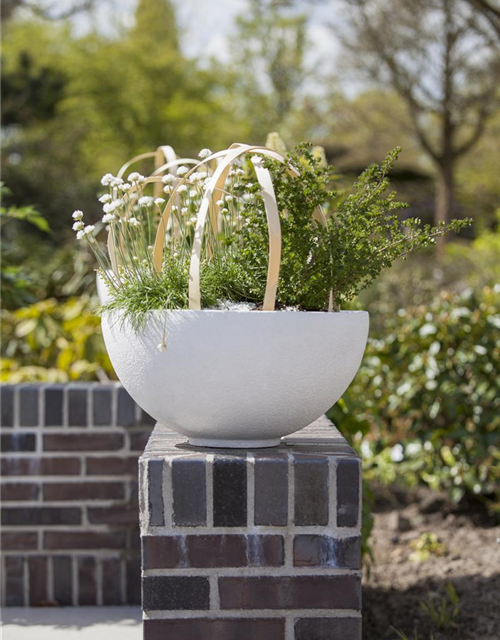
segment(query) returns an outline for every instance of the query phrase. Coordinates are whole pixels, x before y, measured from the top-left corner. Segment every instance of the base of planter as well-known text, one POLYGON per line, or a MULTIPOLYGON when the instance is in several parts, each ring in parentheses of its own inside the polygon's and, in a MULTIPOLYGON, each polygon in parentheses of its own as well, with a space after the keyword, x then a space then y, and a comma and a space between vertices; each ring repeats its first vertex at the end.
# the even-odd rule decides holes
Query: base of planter
POLYGON ((278 446, 281 442, 281 438, 275 438, 255 440, 221 439, 189 438, 188 440, 189 444, 199 447, 216 448, 222 448, 247 449, 266 448, 278 446))

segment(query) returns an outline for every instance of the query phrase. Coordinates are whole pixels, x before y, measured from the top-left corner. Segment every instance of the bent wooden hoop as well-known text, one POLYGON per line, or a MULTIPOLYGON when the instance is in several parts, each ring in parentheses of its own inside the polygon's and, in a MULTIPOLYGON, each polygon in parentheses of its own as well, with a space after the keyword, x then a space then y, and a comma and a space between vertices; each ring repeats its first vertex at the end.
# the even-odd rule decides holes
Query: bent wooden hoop
MULTIPOLYGON (((189 308, 193 310, 201 310, 200 267, 204 228, 211 203, 213 207, 213 214, 216 218, 219 207, 216 203, 217 193, 222 191, 231 165, 238 157, 251 153, 271 158, 285 165, 285 158, 280 154, 266 147, 235 143, 228 149, 211 155, 187 172, 173 190, 159 222, 153 253, 153 262, 157 272, 161 272, 166 229, 173 201, 179 186, 186 183, 191 174, 203 165, 214 160, 221 159, 206 187, 200 209, 198 213, 191 255, 189 286, 189 308)), ((269 255, 267 281, 262 310, 271 311, 275 309, 276 296, 281 258, 281 227, 277 203, 270 173, 267 169, 254 162, 257 179, 261 187, 268 226, 269 240, 269 255)), ((317 207, 312 214, 322 225, 326 227, 326 218, 321 207, 317 207)), ((292 178, 300 177, 299 170, 287 164, 287 171, 292 178)), ((332 311, 333 297, 330 293, 328 309, 332 311)))

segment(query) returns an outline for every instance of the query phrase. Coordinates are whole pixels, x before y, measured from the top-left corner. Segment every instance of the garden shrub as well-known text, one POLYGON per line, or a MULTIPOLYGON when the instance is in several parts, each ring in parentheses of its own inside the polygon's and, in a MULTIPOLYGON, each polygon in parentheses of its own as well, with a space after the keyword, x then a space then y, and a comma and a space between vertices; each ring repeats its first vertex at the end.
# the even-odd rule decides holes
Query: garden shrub
POLYGON ((51 382, 65 382, 79 380, 106 380, 115 376, 101 336, 100 319, 95 313, 95 305, 89 295, 70 299, 65 302, 49 299, 12 311, 2 311, 2 366, 1 381, 13 383, 46 381, 51 382))
POLYGON ((485 500, 490 508, 500 514, 500 454, 499 447, 500 407, 500 284, 456 295, 444 292, 438 295, 427 305, 401 310, 382 319, 380 335, 370 339, 360 371, 349 389, 329 414, 343 432, 348 434, 363 456, 367 477, 388 483, 401 479, 409 484, 421 482, 434 489, 447 489, 453 501, 459 501, 468 493, 485 500))

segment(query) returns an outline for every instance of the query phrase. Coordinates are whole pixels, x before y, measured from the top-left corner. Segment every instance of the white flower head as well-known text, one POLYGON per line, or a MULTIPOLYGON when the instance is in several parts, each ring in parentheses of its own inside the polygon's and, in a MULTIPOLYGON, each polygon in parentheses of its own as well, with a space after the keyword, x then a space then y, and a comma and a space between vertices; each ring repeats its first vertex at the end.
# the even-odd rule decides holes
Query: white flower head
POLYGON ((220 211, 222 215, 227 215, 229 214, 229 210, 226 208, 222 208, 220 211))
POLYGON ((183 193, 187 191, 187 186, 183 184, 177 188, 177 193, 183 193))
POLYGON ((190 219, 190 220, 192 223, 196 223, 197 221, 197 216, 192 216, 190 219))
POLYGON ((102 222, 106 224, 111 222, 115 220, 115 216, 111 213, 106 213, 102 218, 102 222))
POLYGON ((186 174, 189 170, 189 168, 183 165, 182 165, 177 168, 177 175, 181 176, 186 174))
POLYGON ((262 157, 258 156, 259 155, 256 155, 252 156, 251 160, 254 165, 258 165, 262 164, 263 160, 262 157))
POLYGON ((127 179, 130 182, 134 183, 134 182, 138 183, 142 183, 145 179, 143 175, 138 172, 133 172, 131 173, 130 173, 127 179))
POLYGON ((123 200, 121 199, 116 199, 111 202, 106 204, 104 204, 103 209, 104 212, 108 214, 113 212, 121 206, 123 205, 123 200))
POLYGON ((225 196, 226 203, 227 202, 232 202, 234 198, 233 197, 231 194, 229 194, 225 196))
POLYGON ((224 201, 221 199, 222 200, 218 200, 216 203, 217 206, 220 207, 224 205, 224 201))
POLYGON ((169 185, 168 185, 163 188, 164 193, 169 194, 172 192, 173 188, 169 185))
POLYGON ((165 184, 169 184, 175 180, 173 179, 175 179, 173 175, 169 173, 170 174, 167 174, 162 177, 162 183, 165 184))
POLYGON ((189 211, 187 207, 182 207, 180 211, 181 211, 181 214, 186 215, 188 212, 189 211))
POLYGON ((141 223, 139 223, 141 222, 134 217, 132 217, 128 219, 129 224, 134 227, 139 227, 141 223))
POLYGON ((191 189, 188 194, 190 198, 196 198, 197 196, 198 195, 196 190, 195 189, 191 189))
POLYGON ((154 203, 155 205, 160 207, 161 206, 165 203, 165 199, 160 197, 154 200, 154 203))
POLYGON ((92 234, 95 229, 95 226, 93 225, 88 225, 84 227, 84 229, 78 231, 76 237, 79 240, 83 239, 86 235, 87 236, 93 235, 92 234))
POLYGON ((75 231, 81 231, 83 228, 84 230, 84 224, 80 219, 73 224, 72 229, 75 231))
POLYGON ((110 185, 112 188, 119 187, 123 184, 123 179, 118 177, 115 177, 110 181, 110 185))
POLYGON ((105 203, 109 202, 112 198, 112 196, 108 193, 109 194, 105 194, 100 197, 99 198, 99 202, 104 203, 105 203))
POLYGON ((110 186, 113 180, 114 181, 115 180, 115 176, 114 176, 110 173, 108 173, 104 175, 101 180, 101 184, 104 186, 110 186))
POLYGON ((120 190, 124 192, 129 190, 131 188, 131 184, 127 182, 123 183, 119 186, 119 188, 120 190))
POLYGON ((212 155, 212 151, 206 147, 199 152, 198 157, 203 159, 211 155, 212 155))
POLYGON ((143 196, 139 198, 138 203, 140 206, 144 206, 146 207, 151 206, 151 205, 153 202, 153 198, 150 196, 143 196))
POLYGON ((73 212, 72 217, 75 220, 81 220, 83 217, 83 213, 81 210, 77 210, 73 212))

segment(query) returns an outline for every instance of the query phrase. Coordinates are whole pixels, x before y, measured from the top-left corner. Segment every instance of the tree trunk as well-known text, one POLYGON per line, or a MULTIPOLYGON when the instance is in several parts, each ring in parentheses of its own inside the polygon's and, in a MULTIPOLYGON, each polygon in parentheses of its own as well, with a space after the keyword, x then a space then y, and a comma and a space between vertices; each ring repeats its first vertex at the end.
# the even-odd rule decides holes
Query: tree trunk
MULTIPOLYGON (((443 222, 446 223, 450 222, 452 218, 454 199, 454 159, 450 157, 446 158, 442 158, 437 167, 438 171, 436 187, 436 193, 434 221, 436 225, 443 222)), ((437 238, 437 254, 438 258, 442 258, 444 254, 445 238, 441 236, 437 238)))

